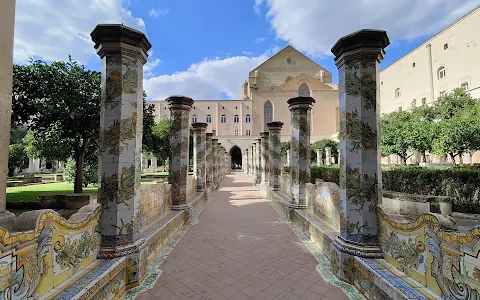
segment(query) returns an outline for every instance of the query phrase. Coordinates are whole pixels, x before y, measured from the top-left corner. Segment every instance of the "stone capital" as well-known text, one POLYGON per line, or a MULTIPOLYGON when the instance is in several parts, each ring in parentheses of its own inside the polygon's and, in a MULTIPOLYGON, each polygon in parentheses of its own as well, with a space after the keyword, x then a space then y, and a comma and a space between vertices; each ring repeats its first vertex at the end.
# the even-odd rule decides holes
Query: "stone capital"
POLYGON ((108 53, 112 52, 113 53, 118 52, 127 45, 131 47, 138 48, 145 60, 148 56, 147 52, 149 51, 152 46, 148 40, 144 33, 121 24, 98 24, 90 35, 92 40, 95 44, 94 46, 97 50, 97 54, 102 58, 108 53))
POLYGON ((208 126, 208 124, 207 123, 195 122, 197 123, 192 123, 191 126, 192 126, 194 131, 206 131, 206 130, 208 126))
POLYGON ((274 122, 270 122, 266 124, 269 130, 280 129, 281 129, 284 124, 283 122, 277 121, 272 121, 274 122))
POLYGON ((335 56, 335 61, 338 67, 343 64, 346 56, 355 55, 376 57, 383 60, 384 50, 382 50, 390 44, 386 31, 371 29, 363 29, 347 35, 339 39, 336 44, 332 47, 331 51, 335 56))
POLYGON ((212 139, 213 135, 213 133, 206 133, 207 140, 208 139, 212 139))
POLYGON ((300 96, 298 97, 291 98, 287 101, 290 110, 293 110, 301 108, 311 109, 312 106, 315 101, 312 97, 300 96))
POLYGON ((267 131, 263 132, 260 133, 261 139, 267 139, 269 136, 269 132, 267 131))
POLYGON ((177 108, 190 110, 194 102, 194 100, 192 98, 184 96, 170 96, 164 101, 167 101, 169 104, 169 108, 177 108))

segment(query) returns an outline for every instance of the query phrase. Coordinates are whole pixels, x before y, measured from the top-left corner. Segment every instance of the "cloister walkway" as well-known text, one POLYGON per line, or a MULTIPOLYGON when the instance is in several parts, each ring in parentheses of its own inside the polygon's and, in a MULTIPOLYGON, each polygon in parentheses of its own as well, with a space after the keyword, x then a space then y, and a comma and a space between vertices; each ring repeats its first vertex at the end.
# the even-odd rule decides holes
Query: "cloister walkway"
POLYGON ((267 200, 263 199, 260 191, 250 183, 250 179, 244 173, 231 173, 224 179, 222 184, 199 216, 197 224, 192 225, 170 253, 160 268, 163 272, 153 287, 139 295, 136 299, 164 299, 168 300, 187 299, 208 299, 212 300, 223 299, 235 300, 246 299, 302 299, 307 300, 332 299, 348 299, 341 289, 325 282, 315 268, 318 264, 317 260, 287 224, 280 221, 280 216, 267 200))

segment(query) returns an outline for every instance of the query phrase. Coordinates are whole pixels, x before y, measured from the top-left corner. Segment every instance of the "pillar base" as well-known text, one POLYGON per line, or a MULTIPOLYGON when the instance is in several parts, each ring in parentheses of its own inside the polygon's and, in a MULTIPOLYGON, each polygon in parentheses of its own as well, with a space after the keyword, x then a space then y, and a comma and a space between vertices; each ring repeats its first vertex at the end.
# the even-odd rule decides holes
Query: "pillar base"
POLYGON ((291 209, 305 209, 307 208, 306 204, 298 204, 290 202, 289 204, 288 202, 288 208, 291 209))
POLYGON ((10 231, 13 229, 14 222, 16 217, 15 214, 9 211, 5 211, 0 213, 0 227, 2 227, 10 231))
POLYGON ((126 245, 121 247, 115 248, 101 248, 98 257, 100 259, 110 259, 125 256, 127 261, 126 279, 126 285, 127 289, 135 287, 142 283, 147 273, 148 255, 148 250, 147 243, 143 239, 139 239, 134 243, 126 245))

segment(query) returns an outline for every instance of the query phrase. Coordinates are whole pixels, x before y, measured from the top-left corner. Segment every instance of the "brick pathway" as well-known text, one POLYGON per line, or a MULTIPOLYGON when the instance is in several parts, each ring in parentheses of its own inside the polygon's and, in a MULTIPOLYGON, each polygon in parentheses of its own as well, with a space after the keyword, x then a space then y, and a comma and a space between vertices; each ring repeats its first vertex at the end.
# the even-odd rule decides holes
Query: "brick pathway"
POLYGON ((226 299, 230 300, 251 299, 300 299, 309 300, 348 299, 341 289, 330 285, 324 281, 315 269, 318 262, 294 233, 288 225, 279 221, 279 216, 267 200, 263 200, 258 188, 252 186, 248 177, 241 173, 233 173, 228 176, 200 215, 198 224, 192 225, 174 248, 160 268, 163 272, 153 288, 140 294, 137 299, 150 299, 181 300, 202 299, 213 300, 226 299))

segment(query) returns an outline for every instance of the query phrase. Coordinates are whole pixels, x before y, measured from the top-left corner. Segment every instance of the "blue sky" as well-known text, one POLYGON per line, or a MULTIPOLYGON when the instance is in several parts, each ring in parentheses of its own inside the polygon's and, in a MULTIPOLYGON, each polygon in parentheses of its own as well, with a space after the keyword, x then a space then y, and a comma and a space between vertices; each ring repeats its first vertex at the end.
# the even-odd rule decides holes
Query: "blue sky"
POLYGON ((144 87, 150 98, 163 99, 172 94, 183 94, 198 99, 234 99, 239 97, 241 84, 248 76, 248 72, 284 46, 290 44, 333 73, 333 80, 337 83, 337 72, 330 51, 331 46, 342 36, 362 28, 374 28, 387 30, 392 43, 382 64, 384 68, 475 7, 480 4, 480 0, 453 1, 449 0, 426 1, 406 0, 385 5, 386 0, 340 0, 335 2, 324 0, 195 0, 178 0, 174 1, 158 0, 63 0, 59 2, 55 0, 17 0, 15 43, 15 61, 21 62, 31 55, 47 60, 66 60, 69 54, 92 69, 100 70, 100 62, 88 35, 97 23, 122 23, 145 32, 153 46, 145 71, 144 87), (30 18, 34 15, 44 15, 43 19, 30 18))

